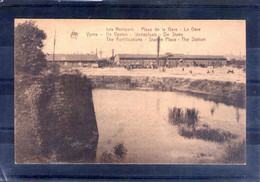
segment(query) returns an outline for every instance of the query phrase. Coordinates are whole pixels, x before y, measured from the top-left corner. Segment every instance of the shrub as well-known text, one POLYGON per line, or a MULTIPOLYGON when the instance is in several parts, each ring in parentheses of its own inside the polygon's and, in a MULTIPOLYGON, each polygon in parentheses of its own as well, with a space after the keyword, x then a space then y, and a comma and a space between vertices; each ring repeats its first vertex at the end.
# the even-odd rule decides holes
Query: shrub
POLYGON ((199 117, 199 113, 197 109, 193 108, 188 108, 184 111, 180 108, 175 107, 171 109, 169 107, 169 114, 168 112, 169 120, 167 121, 173 125, 177 125, 178 127, 178 131, 179 135, 180 135, 187 138, 195 138, 213 142, 223 143, 227 141, 230 141, 230 139, 236 139, 238 136, 228 131, 224 131, 219 129, 214 129, 210 128, 207 124, 204 124, 198 127, 199 117))
POLYGON ((199 121, 198 116, 198 110, 197 110, 194 108, 191 109, 187 108, 185 114, 185 122, 186 122, 188 127, 195 127, 195 126, 198 122, 199 121))
POLYGON ((246 143, 244 139, 242 142, 235 143, 228 145, 228 146, 225 151, 224 160, 227 163, 240 163, 238 164, 245 163, 246 161, 246 143))
POLYGON ((190 129, 186 128, 182 126, 183 127, 179 127, 178 130, 179 135, 180 135, 187 138, 194 138, 194 132, 190 129))
POLYGON ((126 154, 127 154, 127 150, 123 144, 119 144, 115 146, 114 149, 114 154, 118 157, 122 159, 125 158, 126 154))
POLYGON ((57 76, 51 74, 51 75, 43 77, 39 82, 40 82, 41 93, 37 97, 35 103, 37 115, 38 135, 42 140, 41 145, 41 154, 49 159, 53 152, 58 155, 56 157, 56 161, 63 162, 80 162, 81 160, 85 162, 91 162, 95 160, 98 137, 98 132, 92 99, 92 94, 89 80, 85 77, 75 74, 65 74, 57 76), (77 143, 82 143, 79 145, 74 145, 75 141, 77 143), (49 151, 50 147, 53 151, 49 151))
POLYGON ((101 163, 111 163, 115 162, 115 159, 112 153, 103 152, 101 156, 101 160, 100 158, 101 163))
POLYGON ((14 56, 15 64, 15 68, 16 74, 24 73, 28 73, 34 75, 38 75, 47 67, 47 63, 45 58, 45 54, 42 51, 44 45, 43 42, 46 38, 46 35, 44 31, 40 29, 35 25, 35 21, 26 21, 26 22, 18 24, 15 28, 14 39, 14 44, 15 52, 14 56))
POLYGON ((180 108, 175 107, 171 109, 169 107, 169 122, 174 125, 179 125, 184 123, 183 116, 183 110, 180 108))
POLYGON ((182 127, 180 127, 178 131, 179 134, 184 137, 189 138, 194 138, 201 139, 207 141, 222 143, 231 140, 229 139, 233 139, 237 138, 237 135, 235 135, 227 131, 222 131, 218 129, 204 128, 197 129, 193 128, 193 129, 182 127))
POLYGON ((50 72, 54 74, 59 75, 60 71, 60 67, 59 63, 52 62, 48 63, 47 68, 47 69, 51 71, 50 72))
POLYGON ((103 152, 101 156, 100 161, 102 163, 120 163, 123 159, 124 161, 126 154, 127 156, 127 150, 125 146, 123 145, 125 144, 116 144, 118 145, 114 146, 113 151, 109 152, 103 152))
POLYGON ((199 120, 198 114, 200 113, 195 108, 189 109, 191 108, 186 108, 186 109, 184 112, 182 108, 173 107, 175 108, 169 109, 169 115, 168 113, 169 119, 169 123, 173 124, 174 125, 178 125, 178 126, 183 124, 190 128, 191 127, 193 127, 193 129, 198 122, 199 120))

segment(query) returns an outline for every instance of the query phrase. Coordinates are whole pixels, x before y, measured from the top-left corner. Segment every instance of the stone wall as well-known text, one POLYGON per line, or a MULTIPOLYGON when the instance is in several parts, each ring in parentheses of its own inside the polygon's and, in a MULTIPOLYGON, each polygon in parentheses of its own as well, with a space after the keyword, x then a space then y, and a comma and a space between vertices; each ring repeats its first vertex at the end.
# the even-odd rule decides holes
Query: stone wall
POLYGON ((16 163, 90 163, 95 162, 96 153, 98 138, 98 130, 95 115, 92 97, 92 90, 90 81, 85 77, 78 74, 68 74, 58 75, 50 74, 35 79, 33 83, 28 85, 23 89, 19 89, 19 84, 23 84, 24 80, 19 83, 19 80, 16 85, 15 115, 16 143, 16 163))

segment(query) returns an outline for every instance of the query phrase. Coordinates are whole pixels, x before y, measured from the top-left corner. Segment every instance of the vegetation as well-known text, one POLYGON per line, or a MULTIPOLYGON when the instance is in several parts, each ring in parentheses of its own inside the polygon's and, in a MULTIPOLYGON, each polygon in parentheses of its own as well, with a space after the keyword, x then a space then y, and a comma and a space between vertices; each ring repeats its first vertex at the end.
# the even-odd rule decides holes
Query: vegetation
POLYGON ((184 123, 184 117, 183 110, 181 108, 173 107, 175 108, 170 109, 172 108, 169 108, 169 122, 174 125, 179 125, 184 123))
POLYGON ((233 143, 229 144, 225 151, 224 160, 224 162, 234 164, 238 164, 245 163, 246 161, 246 143, 244 139, 242 142, 233 143))
POLYGON ((43 41, 46 37, 45 33, 36 26, 34 21, 29 21, 15 26, 15 122, 16 131, 15 136, 15 157, 17 163, 39 163, 62 162, 95 162, 98 137, 98 132, 92 99, 91 82, 77 71, 64 74, 59 74, 60 66, 54 63, 50 64, 46 64, 45 56, 42 51, 43 45, 43 41))
POLYGON ((125 144, 116 144, 118 145, 114 146, 113 151, 109 152, 103 152, 100 160, 102 164, 103 163, 118 163, 122 162, 125 158, 127 154, 127 150, 125 146, 123 145, 125 144))
POLYGON ((15 125, 16 129, 15 136, 15 154, 16 162, 20 163, 27 162, 31 162, 36 160, 43 163, 43 158, 39 157, 41 140, 38 134, 39 126, 37 122, 38 117, 37 115, 35 103, 36 99, 41 92, 41 87, 38 81, 43 77, 39 76, 42 71, 47 67, 45 56, 42 51, 43 45, 43 40, 46 39, 46 34, 36 26, 34 21, 26 21, 25 23, 19 24, 15 27, 14 44, 15 51, 14 55, 15 65, 15 125))
POLYGON ((185 92, 191 95, 198 97, 218 103, 219 102, 224 103, 228 105, 232 105, 241 108, 245 108, 245 94, 246 86, 244 83, 240 83, 220 81, 210 80, 192 79, 186 78, 168 77, 158 78, 160 77, 137 76, 119 76, 102 76, 96 75, 91 77, 92 84, 94 88, 104 88, 125 90, 129 90, 142 88, 151 88, 157 91, 176 91, 185 92))
POLYGON ((18 163, 31 163, 40 162, 44 163, 55 162, 94 162, 95 158, 98 138, 98 131, 93 107, 90 81, 82 75, 69 73, 71 74, 56 75, 50 74, 38 78, 37 82, 27 86, 25 90, 15 95, 20 98, 16 102, 16 158, 18 163))
POLYGON ((186 108, 186 109, 184 112, 182 108, 173 107, 175 108, 169 109, 169 122, 174 125, 186 125, 189 129, 190 127, 195 128, 199 120, 198 116, 199 112, 194 108, 186 108))
POLYGON ((46 38, 46 35, 44 31, 39 29, 35 24, 35 21, 26 21, 25 23, 19 24, 15 27, 15 35, 14 39, 15 45, 14 44, 15 52, 14 58, 15 60, 15 70, 16 74, 24 73, 28 73, 34 75, 39 75, 41 71, 43 71, 47 66, 45 55, 42 51, 43 45, 43 40, 47 39, 46 38))
POLYGON ((77 162, 82 159, 89 162, 94 161, 98 135, 96 122, 92 100, 91 87, 89 80, 87 78, 77 74, 64 74, 56 77, 51 76, 53 75, 45 76, 41 81, 41 92, 37 98, 35 103, 38 116, 38 136, 42 139, 40 147, 41 149, 41 154, 48 158, 52 155, 53 151, 56 155, 55 161, 66 161, 77 162), (49 150, 52 149, 52 152, 49 150))
POLYGON ((188 129, 184 127, 180 127, 178 131, 181 136, 188 138, 195 138, 204 140, 214 142, 222 143, 230 140, 231 139, 236 139, 237 137, 237 135, 235 135, 227 131, 222 131, 218 129, 205 128, 193 129, 188 129))
POLYGON ((197 109, 193 108, 187 108, 184 110, 181 108, 173 107, 175 108, 169 109, 169 115, 168 113, 169 119, 169 123, 173 125, 178 126, 178 133, 182 136, 188 138, 195 138, 204 140, 209 141, 221 143, 237 138, 237 135, 235 135, 227 131, 222 131, 219 129, 213 129, 208 126, 209 125, 203 124, 201 127, 199 124, 199 113, 197 109))
POLYGON ((127 153, 127 149, 125 148, 123 144, 119 144, 115 146, 114 149, 114 154, 119 157, 119 158, 124 159, 127 153))

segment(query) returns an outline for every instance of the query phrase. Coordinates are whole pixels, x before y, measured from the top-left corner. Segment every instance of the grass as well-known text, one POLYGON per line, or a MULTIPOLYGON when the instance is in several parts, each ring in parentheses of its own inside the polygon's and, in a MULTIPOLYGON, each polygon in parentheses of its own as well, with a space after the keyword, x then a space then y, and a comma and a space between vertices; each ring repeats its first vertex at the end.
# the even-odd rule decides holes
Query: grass
POLYGON ((114 146, 113 151, 109 152, 103 152, 100 159, 101 163, 118 163, 122 162, 125 158, 126 154, 127 156, 127 150, 123 143, 122 145, 121 143, 114 146))
POLYGON ((194 128, 196 126, 199 121, 198 113, 199 115, 199 113, 197 109, 193 108, 187 108, 184 110, 181 108, 173 107, 175 108, 169 109, 169 122, 174 125, 187 125, 189 129, 190 127, 194 128))
POLYGON ((169 113, 168 118, 169 116, 169 123, 173 124, 174 125, 179 125, 184 123, 184 117, 183 110, 181 108, 173 107, 175 108, 170 109, 172 108, 169 108, 169 113))
POLYGON ((225 151, 224 160, 226 163, 237 164, 242 164, 246 162, 246 143, 244 139, 242 142, 233 143, 229 144, 225 151))
POLYGON ((223 143, 230 140, 231 139, 236 139, 237 137, 237 135, 235 135, 227 131, 222 131, 218 129, 204 128, 194 129, 190 129, 183 126, 181 127, 179 127, 178 132, 181 136, 188 138, 192 138, 201 139, 207 141, 222 143, 223 143))
POLYGON ((124 159, 127 153, 127 151, 126 147, 122 144, 119 144, 114 147, 114 152, 115 156, 119 157, 120 159, 124 159))
POLYGON ((184 109, 175 107, 171 109, 169 109, 169 113, 168 115, 169 119, 169 123, 173 125, 178 126, 178 131, 179 135, 180 135, 187 138, 192 138, 201 139, 207 141, 222 143, 227 142, 225 141, 230 141, 230 139, 236 139, 238 136, 231 133, 231 132, 218 129, 214 129, 210 128, 207 124, 199 125, 199 113, 197 109, 193 108, 188 108, 184 109))
POLYGON ((197 109, 193 108, 191 109, 187 108, 185 113, 185 117, 184 119, 187 124, 188 127, 195 127, 197 124, 199 120, 198 115, 199 113, 197 109))

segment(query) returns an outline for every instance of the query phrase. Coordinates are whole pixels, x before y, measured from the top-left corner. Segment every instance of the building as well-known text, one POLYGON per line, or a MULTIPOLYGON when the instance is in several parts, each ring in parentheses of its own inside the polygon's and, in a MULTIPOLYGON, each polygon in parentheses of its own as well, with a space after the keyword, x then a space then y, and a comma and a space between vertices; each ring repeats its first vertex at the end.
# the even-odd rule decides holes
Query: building
POLYGON ((174 54, 160 55, 162 56, 157 57, 157 55, 147 54, 119 54, 114 57, 114 61, 115 65, 123 67, 142 68, 155 68, 161 66, 170 67, 168 68, 180 66, 182 67, 195 66, 199 66, 203 67, 212 66, 216 67, 219 66, 223 66, 227 64, 227 59, 223 56, 200 55, 194 55, 174 54))
POLYGON ((52 54, 48 54, 46 57, 47 61, 50 62, 54 62, 58 63, 62 66, 67 67, 102 67, 107 65, 107 60, 105 59, 99 59, 97 55, 95 54, 55 54, 55 55, 54 59, 52 54))
POLYGON ((205 67, 210 66, 219 67, 227 65, 227 59, 223 56, 202 55, 182 55, 178 54, 180 55, 171 55, 166 57, 167 61, 166 62, 166 66, 169 67, 175 67, 180 66, 184 67, 195 66, 205 67))
POLYGON ((115 65, 123 67, 127 67, 131 66, 133 68, 151 68, 158 67, 158 61, 162 61, 166 59, 160 55, 158 59, 157 56, 158 55, 148 54, 118 54, 114 57, 114 61, 115 65))
POLYGON ((228 66, 239 67, 245 67, 246 65, 246 60, 240 60, 230 59, 232 60, 228 60, 227 63, 228 66))

